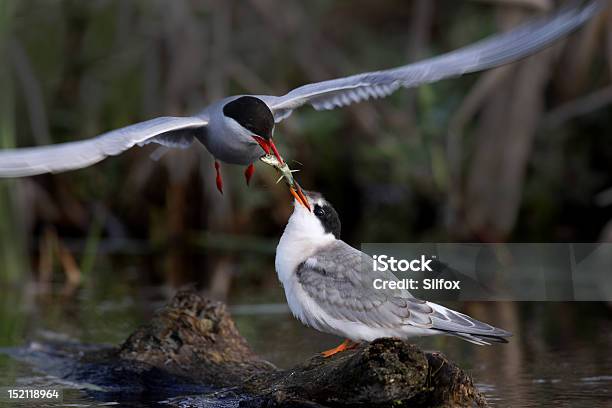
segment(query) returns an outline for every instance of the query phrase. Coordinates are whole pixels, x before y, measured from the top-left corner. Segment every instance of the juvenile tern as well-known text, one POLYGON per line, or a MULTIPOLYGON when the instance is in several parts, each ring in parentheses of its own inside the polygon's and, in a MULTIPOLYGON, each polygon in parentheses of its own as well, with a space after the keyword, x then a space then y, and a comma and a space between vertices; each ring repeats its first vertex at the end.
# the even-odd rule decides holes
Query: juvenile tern
POLYGON ((289 116, 296 108, 309 104, 317 110, 328 110, 375 98, 386 97, 400 88, 410 88, 448 78, 492 68, 515 61, 535 53, 584 24, 602 8, 603 1, 592 0, 588 2, 574 2, 575 7, 566 7, 549 17, 536 20, 505 33, 497 35, 449 53, 397 68, 365 73, 301 86, 282 96, 258 95, 236 95, 216 101, 191 117, 160 117, 112 131, 90 139, 47 146, 11 149, 0 151, 0 177, 15 177, 61 172, 90 166, 109 156, 117 155, 134 146, 155 143, 174 148, 187 148, 197 141, 203 144, 215 158, 217 188, 222 192, 223 185, 219 162, 248 166, 245 172, 247 185, 254 171, 253 162, 264 154, 272 153, 282 165, 283 161, 273 141, 274 125, 289 116))
POLYGON ((511 333, 434 303, 417 299, 406 290, 396 289, 376 290, 373 285, 374 279, 397 280, 390 272, 375 271, 370 267, 372 260, 368 255, 350 246, 340 239, 341 224, 337 212, 319 193, 305 192, 313 210, 310 211, 295 201, 295 207, 277 247, 275 262, 275 267, 293 315, 306 325, 321 331, 343 337, 347 340, 339 346, 322 354, 327 357, 351 347, 362 341, 370 341, 382 337, 394 337, 405 338, 443 334, 455 336, 479 345, 488 345, 492 342, 504 343, 511 333))

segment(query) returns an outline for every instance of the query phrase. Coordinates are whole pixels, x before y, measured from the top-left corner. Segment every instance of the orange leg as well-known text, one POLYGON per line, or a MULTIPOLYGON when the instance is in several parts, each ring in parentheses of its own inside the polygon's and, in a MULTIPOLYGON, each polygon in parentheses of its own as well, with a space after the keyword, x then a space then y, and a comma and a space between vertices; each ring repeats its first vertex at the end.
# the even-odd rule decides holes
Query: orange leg
POLYGON ((250 181, 255 171, 253 163, 251 163, 246 169, 244 173, 246 181, 247 186, 251 185, 250 184, 250 181))
POLYGON ((214 164, 216 172, 216 185, 218 190, 222 195, 223 193, 223 183, 220 171, 220 165, 218 161, 216 160, 215 160, 214 164))
POLYGON ((347 350, 353 349, 357 347, 358 345, 359 344, 350 340, 346 339, 338 346, 332 349, 325 351, 321 353, 325 358, 329 357, 337 353, 347 350))

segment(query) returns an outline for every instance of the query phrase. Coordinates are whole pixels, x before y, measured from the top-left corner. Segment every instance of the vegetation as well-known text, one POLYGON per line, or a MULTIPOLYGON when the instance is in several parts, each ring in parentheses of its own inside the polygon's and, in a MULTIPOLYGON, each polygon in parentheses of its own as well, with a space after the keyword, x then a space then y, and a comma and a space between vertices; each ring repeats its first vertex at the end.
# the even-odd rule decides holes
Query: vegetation
MULTIPOLYGON (((336 205, 343 220, 343 237, 350 242, 438 240, 484 240, 596 241, 612 218, 612 201, 599 194, 612 186, 612 107, 611 16, 603 15, 566 41, 517 65, 399 93, 388 99, 321 114, 304 107, 276 129, 278 143, 285 157, 304 164, 299 175, 303 187, 321 191, 336 205)), ((155 116, 188 114, 216 98, 235 93, 282 93, 303 83, 402 64, 457 48, 552 8, 554 1, 365 1, 164 1, 0 1, 0 143, 2 147, 36 145, 81 139, 155 116)), ((215 191, 212 162, 203 148, 169 153, 158 162, 150 161, 151 148, 137 149, 82 171, 0 182, 0 279, 16 279, 29 269, 71 264, 69 252, 84 271, 94 269, 98 254, 141 254, 156 260, 145 279, 175 285, 195 281, 227 294, 233 263, 240 261, 243 274, 257 270, 263 253, 270 257, 290 210, 288 194, 271 170, 259 164, 253 186, 243 186, 242 169, 225 166, 226 194, 222 197, 215 191), (24 265, 25 251, 32 253, 31 267, 24 265)))

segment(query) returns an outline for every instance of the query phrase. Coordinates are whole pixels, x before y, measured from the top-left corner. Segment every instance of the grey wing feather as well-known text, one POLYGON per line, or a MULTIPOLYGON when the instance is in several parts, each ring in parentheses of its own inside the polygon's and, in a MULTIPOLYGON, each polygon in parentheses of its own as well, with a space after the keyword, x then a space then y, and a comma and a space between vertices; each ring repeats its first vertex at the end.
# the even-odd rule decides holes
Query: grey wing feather
POLYGON ((508 32, 493 36, 460 49, 429 59, 397 68, 360 74, 301 86, 280 97, 266 96, 265 100, 272 109, 277 123, 290 115, 292 110, 309 103, 317 110, 328 110, 375 98, 386 97, 401 87, 408 88, 452 77, 493 68, 524 58, 537 52, 579 27, 599 12, 603 7, 603 1, 594 0, 580 6, 566 7, 553 16, 533 21, 508 32))
POLYGON ((407 292, 398 290, 374 290, 372 285, 374 278, 392 279, 382 273, 376 276, 370 267, 372 260, 367 255, 341 241, 337 242, 318 252, 298 267, 297 274, 298 280, 306 293, 315 300, 320 307, 333 317, 366 324, 375 327, 397 328, 402 325, 412 325, 425 328, 431 327, 432 323, 430 316, 433 310, 426 302, 416 299, 407 292))
POLYGON ((466 315, 449 309, 437 304, 416 299, 406 290, 374 290, 373 279, 380 278, 385 280, 396 279, 393 275, 371 270, 372 260, 369 256, 341 241, 337 242, 318 252, 299 266, 297 272, 298 281, 306 293, 324 310, 332 317, 365 324, 374 327, 401 329, 402 326, 411 326, 447 332, 478 344, 488 344, 488 341, 504 341, 499 337, 509 337, 510 333, 474 319, 466 315))
POLYGON ((117 155, 137 144, 142 145, 149 143, 156 143, 171 147, 187 147, 197 138, 202 136, 208 121, 198 117, 160 117, 112 131, 91 139, 45 146, 4 150, 0 151, 0 177, 16 177, 27 176, 45 173, 54 173, 86 167, 94 164, 109 156, 117 155))
POLYGON ((487 342, 507 342, 502 338, 513 336, 510 332, 490 325, 472 318, 462 313, 451 310, 440 305, 427 302, 432 306, 433 310, 432 316, 433 328, 451 334, 458 336, 477 344, 490 344, 487 342))

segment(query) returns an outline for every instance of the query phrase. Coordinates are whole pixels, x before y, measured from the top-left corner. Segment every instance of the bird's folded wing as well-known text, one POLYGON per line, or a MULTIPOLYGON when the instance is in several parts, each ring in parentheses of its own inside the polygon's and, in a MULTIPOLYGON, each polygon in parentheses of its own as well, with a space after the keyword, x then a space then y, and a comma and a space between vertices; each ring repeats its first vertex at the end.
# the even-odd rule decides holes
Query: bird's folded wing
POLYGON ((379 98, 387 96, 401 87, 410 88, 448 78, 497 67, 527 57, 548 46, 558 39, 578 28, 596 14, 603 8, 604 0, 591 0, 585 4, 581 2, 573 2, 574 6, 564 8, 552 16, 536 20, 518 27, 506 33, 496 35, 446 54, 397 68, 367 73, 305 85, 295 89, 283 96, 278 97, 268 96, 265 100, 271 108, 278 122, 290 115, 294 109, 308 103, 318 110, 328 110, 373 98, 379 98))
POLYGON ((372 270, 372 258, 341 241, 338 241, 310 257, 298 267, 297 273, 298 281, 305 292, 323 310, 330 316, 337 319, 364 324, 374 328, 388 328, 400 330, 405 326, 434 329, 454 333, 464 333, 494 337, 498 336, 507 337, 510 333, 433 303, 417 299, 405 290, 375 289, 373 283, 375 279, 397 280, 393 274, 372 270))
POLYGON ((421 327, 431 327, 432 322, 429 316, 434 310, 424 302, 414 298, 408 292, 399 290, 375 290, 372 282, 377 278, 388 280, 394 279, 393 275, 372 271, 372 260, 367 255, 339 240, 328 247, 314 254, 299 266, 297 272, 298 281, 306 293, 329 315, 337 319, 362 323, 372 327, 395 328, 404 325, 413 325, 421 327))
POLYGON ((14 177, 27 176, 45 173, 54 173, 86 167, 101 161, 106 157, 119 154, 137 144, 142 145, 153 142, 172 147, 185 147, 190 145, 204 130, 207 124, 206 120, 196 117, 160 117, 109 132, 91 139, 45 146, 0 150, 0 177, 14 177))

